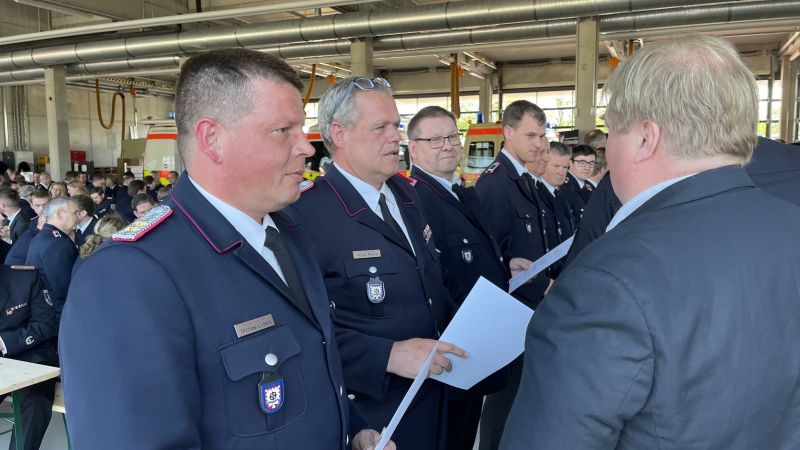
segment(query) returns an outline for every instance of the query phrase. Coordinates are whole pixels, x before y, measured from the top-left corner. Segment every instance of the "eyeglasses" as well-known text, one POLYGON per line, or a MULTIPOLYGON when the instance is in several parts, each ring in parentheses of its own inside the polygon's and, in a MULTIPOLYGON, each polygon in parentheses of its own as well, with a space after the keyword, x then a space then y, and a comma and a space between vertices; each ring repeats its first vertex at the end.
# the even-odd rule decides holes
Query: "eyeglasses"
POLYGON ((382 88, 391 88, 390 84, 386 79, 378 77, 375 78, 360 77, 352 79, 344 95, 340 99, 333 111, 335 113, 349 97, 354 87, 356 87, 361 90, 368 91, 382 88))
POLYGON ((412 140, 417 141, 428 141, 432 149, 437 149, 442 147, 444 143, 445 139, 453 146, 461 146, 460 133, 456 133, 445 137, 443 136, 437 136, 430 138, 416 138, 412 140))
POLYGON ((591 161, 579 160, 572 159, 571 161, 573 162, 578 166, 584 168, 590 167, 594 167, 597 163, 595 161, 591 161))

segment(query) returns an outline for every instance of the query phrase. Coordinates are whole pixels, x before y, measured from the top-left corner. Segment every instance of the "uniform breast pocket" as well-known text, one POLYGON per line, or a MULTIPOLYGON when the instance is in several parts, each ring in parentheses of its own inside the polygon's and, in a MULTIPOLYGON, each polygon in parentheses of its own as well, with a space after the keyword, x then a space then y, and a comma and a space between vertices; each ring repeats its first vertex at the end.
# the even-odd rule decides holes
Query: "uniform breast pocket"
POLYGON ((530 208, 526 208, 518 207, 516 209, 518 221, 524 232, 531 234, 534 232, 537 219, 538 218, 536 210, 530 208))
POLYGON ((448 248, 448 259, 452 260, 456 260, 460 259, 464 264, 472 264, 475 257, 475 250, 477 243, 477 238, 471 233, 464 232, 460 233, 455 233, 447 235, 446 239, 448 248))
POLYGON ((352 303, 355 313, 371 317, 383 317, 395 315, 401 313, 401 298, 402 292, 395 292, 399 288, 396 284, 396 277, 398 270, 395 261, 384 257, 380 258, 344 260, 345 272, 352 286, 352 303))
POLYGON ((279 325, 274 328, 254 335, 248 336, 221 347, 220 352, 227 377, 224 381, 225 410, 229 428, 234 435, 245 437, 274 432, 283 428, 305 415, 307 404, 306 391, 299 365, 301 349, 289 328, 284 325, 279 325), (265 374, 267 379, 266 389, 261 389, 259 385, 265 374))

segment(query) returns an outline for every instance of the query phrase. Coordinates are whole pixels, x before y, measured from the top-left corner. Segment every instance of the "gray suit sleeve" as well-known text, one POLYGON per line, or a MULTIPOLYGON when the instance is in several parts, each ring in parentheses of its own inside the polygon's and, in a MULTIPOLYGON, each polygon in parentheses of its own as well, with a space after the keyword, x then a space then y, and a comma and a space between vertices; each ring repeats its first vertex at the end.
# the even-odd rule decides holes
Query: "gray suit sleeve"
POLYGON ((623 424, 644 407, 651 389, 654 370, 654 353, 653 344, 645 317, 631 288, 622 280, 603 270, 577 265, 563 275, 536 311, 527 331, 523 374, 519 390, 504 431, 501 449, 615 449, 623 424))

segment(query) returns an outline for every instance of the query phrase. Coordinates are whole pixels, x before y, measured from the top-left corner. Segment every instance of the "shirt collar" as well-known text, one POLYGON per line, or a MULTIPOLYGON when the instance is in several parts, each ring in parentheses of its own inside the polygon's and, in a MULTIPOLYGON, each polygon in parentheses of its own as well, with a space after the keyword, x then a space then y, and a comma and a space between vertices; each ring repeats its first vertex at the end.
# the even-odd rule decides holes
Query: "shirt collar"
POLYGON ((556 188, 550 184, 542 178, 537 181, 539 181, 547 188, 552 195, 555 195, 554 192, 556 188))
POLYGON ((12 214, 7 216, 7 219, 9 223, 10 225, 18 215, 21 210, 22 209, 18 209, 15 213, 12 214))
POLYGON ((79 224, 77 228, 80 230, 81 234, 84 234, 89 225, 92 221, 92 219, 90 216, 87 221, 82 225, 79 224))
POLYGON ((448 190, 451 194, 456 195, 453 192, 452 188, 454 184, 461 185, 461 179, 454 175, 451 181, 445 178, 434 175, 424 170, 420 166, 416 165, 415 167, 419 170, 423 172, 438 182, 448 190))
POLYGON ((373 211, 379 210, 379 204, 380 194, 383 193, 389 201, 394 201, 394 197, 386 183, 382 183, 381 188, 376 190, 374 187, 349 173, 335 163, 334 164, 341 173, 355 189, 373 211))
POLYGON ((596 183, 592 180, 589 178, 588 177, 585 181, 591 184, 593 188, 597 188, 598 184, 599 183, 596 183))
POLYGON ((526 173, 529 173, 526 167, 518 162, 514 156, 504 148, 501 151, 512 163, 517 172, 519 176, 521 176, 526 173))
POLYGON ((573 173, 571 171, 569 172, 576 181, 581 189, 584 187, 586 181, 582 180, 573 173))
POLYGON ((691 174, 666 180, 647 189, 634 196, 625 203, 622 206, 613 217, 606 229, 606 233, 612 229, 629 216, 645 203, 660 192, 672 185, 696 174, 696 173, 691 174))
POLYGON ((203 197, 231 224, 252 247, 260 252, 264 244, 266 237, 266 229, 268 226, 277 227, 269 214, 265 215, 261 224, 256 221, 245 213, 228 204, 207 191, 198 184, 189 176, 188 178, 203 197))

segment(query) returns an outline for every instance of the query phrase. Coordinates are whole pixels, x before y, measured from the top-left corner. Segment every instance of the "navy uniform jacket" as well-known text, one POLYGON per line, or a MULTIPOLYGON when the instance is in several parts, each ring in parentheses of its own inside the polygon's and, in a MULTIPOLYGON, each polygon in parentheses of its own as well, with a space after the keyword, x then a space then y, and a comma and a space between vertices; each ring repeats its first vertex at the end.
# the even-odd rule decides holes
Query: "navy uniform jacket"
POLYGON ((34 363, 57 364, 58 360, 56 352, 55 339, 57 335, 58 325, 51 298, 45 293, 43 284, 37 271, 32 266, 8 266, 2 265, 0 271, 0 334, 7 351, 5 357, 34 363))
POLYGON ((28 201, 24 199, 20 199, 18 203, 20 209, 26 213, 26 217, 30 220, 36 219, 37 215, 33 209, 28 201))
MULTIPOLYGON (((476 185, 476 191, 483 208, 483 216, 488 223, 489 228, 494 233, 506 264, 514 257, 520 257, 534 261, 544 255, 547 244, 544 217, 546 213, 536 192, 524 178, 519 176, 513 164, 503 153, 499 153, 493 163, 480 177, 476 185)), ((529 282, 516 290, 513 295, 534 309, 541 300, 543 294, 549 284, 546 274, 539 274, 529 282)))
POLYGON ((95 216, 99 219, 112 210, 111 206, 112 204, 111 200, 106 199, 98 205, 95 205, 95 216))
POLYGON ((567 182, 559 187, 560 190, 573 213, 573 222, 576 228, 580 224, 584 211, 588 202, 592 195, 593 187, 590 182, 584 180, 584 186, 582 189, 577 179, 572 173, 567 172, 567 182))
POLYGON ((67 296, 70 283, 73 264, 78 255, 78 250, 71 238, 64 232, 50 224, 45 224, 40 232, 36 233, 30 244, 25 264, 37 267, 43 278, 45 285, 54 304, 56 315, 60 318, 67 296))
POLYGON ((344 390, 339 356, 332 328, 324 283, 298 228, 279 213, 272 214, 293 259, 314 315, 308 318, 294 302, 287 286, 257 251, 245 241, 236 229, 188 182, 183 182, 172 192, 172 198, 142 218, 149 224, 160 223, 133 242, 116 241, 101 247, 77 269, 62 321, 59 344, 70 435, 75 447, 87 450, 126 449, 346 449, 349 444, 350 403, 344 390), (260 411, 258 385, 263 375, 283 379, 283 405, 271 415, 260 411), (120 289, 113 294, 97 290, 98 279, 112 286, 127 286, 131 280, 146 280, 147 289, 120 289), (261 317, 267 326, 237 337, 235 326, 261 317))
POLYGON ((112 203, 116 203, 117 197, 119 193, 120 189, 127 189, 127 187, 118 185, 115 184, 113 187, 105 187, 105 191, 106 197, 107 199, 111 200, 112 203))
MULTIPOLYGON (((547 214, 545 215, 547 244, 546 251, 550 251, 563 242, 571 237, 574 233, 574 222, 573 212, 566 202, 563 195, 559 192, 560 188, 557 188, 554 192, 558 194, 551 194, 543 182, 537 182, 536 187, 547 214)), ((547 270, 549 277, 553 279, 557 278, 562 268, 562 263, 559 261, 550 266, 547 270)))
POLYGON ((28 227, 31 222, 31 217, 26 211, 21 209, 18 213, 14 220, 10 225, 10 237, 12 244, 26 231, 28 227))
MULTIPOLYGON (((324 176, 318 178, 314 187, 303 193, 300 200, 287 209, 301 224, 323 273, 328 293, 343 364, 347 390, 355 397, 355 402, 371 428, 380 429, 387 425, 412 381, 386 372, 392 342, 415 338, 437 339, 444 330, 454 310, 454 305, 444 286, 431 227, 425 218, 414 190, 405 179, 395 175, 386 182, 394 194, 413 245, 416 256, 398 243, 399 239, 378 215, 374 214, 360 194, 334 165, 324 176), (368 283, 372 277, 376 283, 383 283, 385 298, 379 303, 372 303, 368 297, 368 283)), ((436 448, 443 435, 444 418, 440 409, 443 398, 442 384, 433 380, 426 380, 393 437, 398 448, 428 450, 436 448)))
MULTIPOLYGON (((411 181, 419 197, 420 202, 432 228, 437 250, 441 252, 440 259, 445 285, 454 301, 459 306, 463 303, 475 283, 482 276, 506 292, 510 275, 493 236, 481 216, 481 208, 474 188, 457 188, 459 198, 454 197, 442 184, 428 174, 416 167, 411 168, 411 181)), ((501 370, 471 389, 470 393, 483 394, 496 392, 507 383, 507 374, 501 370)), ((453 388, 451 392, 451 398, 460 395, 463 391, 453 388)))
POLYGON ((30 244, 38 232, 37 221, 31 221, 27 229, 10 247, 4 259, 4 263, 10 265, 25 265, 30 244))
POLYGON ((445 284, 456 304, 461 305, 479 277, 482 276, 506 292, 510 275, 493 236, 481 216, 481 207, 473 187, 459 189, 460 199, 456 198, 442 185, 428 174, 414 166, 411 171, 411 177, 425 213, 431 226, 436 247, 441 253, 441 263, 445 284))
POLYGON ((76 227, 75 236, 76 240, 76 244, 78 248, 85 242, 87 237, 94 233, 94 228, 98 220, 97 218, 93 217, 83 233, 78 229, 76 227))
POLYGON ((797 378, 800 373, 800 304, 798 296, 800 208, 757 190, 743 169, 730 166, 699 173, 662 190, 610 231, 588 246, 561 275, 528 326, 523 374, 517 397, 506 424, 501 450, 529 448, 532 442, 540 449, 629 449, 732 450, 800 448, 800 385, 797 378))

